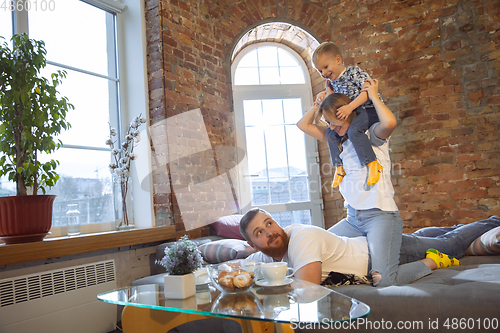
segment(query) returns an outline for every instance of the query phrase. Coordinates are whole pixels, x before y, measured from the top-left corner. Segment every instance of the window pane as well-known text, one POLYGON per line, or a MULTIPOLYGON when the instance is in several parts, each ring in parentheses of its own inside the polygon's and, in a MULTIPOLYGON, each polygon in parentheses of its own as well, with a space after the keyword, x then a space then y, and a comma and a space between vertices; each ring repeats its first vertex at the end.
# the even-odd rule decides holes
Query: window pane
POLYGON ((266 125, 282 125, 284 120, 283 117, 283 105, 281 99, 266 99, 262 101, 263 115, 263 120, 266 125))
POLYGON ((261 100, 244 100, 243 102, 244 114, 244 121, 246 126, 258 126, 262 125, 262 105, 261 100))
MULTIPOLYGON (((60 179, 54 188, 50 189, 47 193, 57 195, 54 205, 53 222, 53 227, 64 226, 66 210, 68 204, 79 203, 80 219, 80 223, 101 223, 114 221, 114 210, 112 198, 112 191, 111 174, 108 168, 110 161, 110 153, 105 151, 74 149, 62 148, 49 156, 59 161, 60 163, 56 170, 60 177, 60 179)), ((43 155, 40 159, 45 161, 49 159, 48 155, 43 155)))
POLYGON ((281 84, 304 84, 305 80, 302 68, 300 67, 280 67, 280 71, 281 84))
MULTIPOLYGON (((276 178, 270 178, 269 181, 271 200, 271 204, 284 203, 290 202, 290 196, 289 183, 288 178, 286 172, 286 177, 276 178)), ((278 172, 274 172, 275 174, 278 172)), ((282 175, 285 176, 285 174, 282 175)))
POLYGON ((280 226, 284 228, 292 224, 292 216, 291 211, 286 211, 284 212, 274 212, 270 213, 272 217, 280 226))
MULTIPOLYGON (((8 180, 8 176, 4 176, 0 178, 0 197, 3 196, 14 196, 17 194, 16 189, 16 184, 13 182, 8 180)), ((0 157, 4 154, 0 153, 0 157)))
POLYGON ((305 79, 304 72, 297 59, 287 51, 281 48, 269 46, 264 46, 251 51, 240 60, 235 71, 234 85, 269 85, 292 84, 305 84, 305 79))
POLYGON ((299 98, 292 98, 288 99, 283 99, 283 103, 285 122, 287 124, 296 124, 296 123, 302 116, 302 107, 301 102, 303 101, 299 98))
POLYGON ((296 224, 303 224, 310 225, 312 224, 311 211, 309 210, 302 210, 300 211, 294 211, 292 212, 293 216, 293 223, 296 224))
POLYGON ((260 67, 259 69, 260 79, 260 83, 261 85, 268 84, 280 84, 279 69, 278 67, 260 67))
POLYGON ((240 68, 238 67, 235 72, 235 85, 259 85, 259 71, 257 67, 249 68, 240 68))
POLYGON ((307 160, 304 134, 297 126, 293 125, 285 125, 286 135, 286 139, 288 154, 288 163, 290 167, 290 174, 292 175, 307 174, 307 160))
POLYGON ((258 59, 259 65, 260 67, 267 66, 267 67, 274 66, 278 66, 278 60, 277 47, 265 46, 267 47, 260 47, 256 50, 258 50, 258 59))
POLYGON ((276 169, 279 173, 283 172, 288 178, 287 163, 287 156, 285 135, 284 126, 273 126, 265 129, 266 151, 267 158, 268 162, 268 167, 269 171, 276 169))
POLYGON ((251 51, 241 58, 240 63, 239 61, 238 67, 258 67, 257 53, 257 49, 256 49, 252 51, 251 51))
POLYGON ((267 177, 260 177, 256 178, 252 178, 252 205, 258 205, 269 204, 269 191, 268 186, 267 177))
POLYGON ((6 41, 10 46, 10 40, 12 36, 12 12, 11 12, 7 10, 3 10, 3 8, 0 8, 0 36, 4 37, 6 39, 0 39, 0 43, 2 44, 6 41))
POLYGON ((311 225, 312 223, 311 214, 310 210, 302 210, 300 211, 296 211, 274 212, 270 213, 274 220, 283 228, 288 226, 292 224, 302 224, 311 225))
POLYGON ((283 49, 279 48, 278 47, 278 51, 279 63, 280 67, 285 66, 300 67, 300 66, 297 60, 288 52, 283 49))
POLYGON ((310 200, 310 195, 308 183, 308 179, 307 175, 299 175, 297 176, 291 176, 290 182, 290 186, 291 196, 292 201, 301 202, 305 202, 310 200))
POLYGON ((266 154, 265 148, 264 137, 262 128, 256 127, 247 127, 246 130, 247 152, 248 160, 248 171, 250 175, 260 175, 267 178, 266 158, 265 154, 266 154))
MULTIPOLYGON (((48 60, 94 72, 104 75, 108 75, 108 61, 107 57, 108 47, 107 37, 114 38, 114 33, 106 34, 106 23, 107 17, 111 21, 112 15, 102 10, 77 0, 57 1, 56 11, 29 11, 29 24, 30 38, 45 41, 48 60)), ((112 72, 111 76, 115 76, 113 67, 111 67, 112 72)))
MULTIPOLYGON (((69 70, 66 70, 67 76, 58 88, 61 96, 66 96, 75 107, 75 110, 69 110, 66 118, 71 125, 70 129, 61 133, 58 137, 64 144, 71 145, 80 145, 98 147, 107 147, 105 142, 109 137, 109 123, 110 103, 109 80, 69 70)), ((62 68, 49 65, 41 72, 45 77, 49 78, 51 74, 62 68)), ((112 81, 110 82, 115 85, 116 83, 112 81)))

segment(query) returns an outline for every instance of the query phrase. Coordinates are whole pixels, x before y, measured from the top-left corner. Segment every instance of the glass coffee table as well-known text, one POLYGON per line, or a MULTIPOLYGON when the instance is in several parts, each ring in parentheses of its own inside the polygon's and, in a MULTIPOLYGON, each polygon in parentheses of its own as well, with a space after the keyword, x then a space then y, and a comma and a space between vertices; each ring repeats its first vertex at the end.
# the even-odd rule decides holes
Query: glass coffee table
POLYGON ((197 293, 193 296, 184 300, 168 299, 164 297, 164 284, 151 284, 122 288, 102 293, 97 296, 99 300, 106 302, 125 306, 122 315, 122 327, 124 333, 145 332, 160 332, 164 333, 173 328, 191 321, 216 317, 234 320, 241 324, 243 332, 271 332, 275 330, 279 332, 293 332, 293 328, 340 328, 347 327, 351 321, 368 316, 370 309, 368 305, 332 290, 294 277, 290 284, 278 287, 255 287, 245 293, 235 294, 222 294, 211 285, 197 286, 197 293))

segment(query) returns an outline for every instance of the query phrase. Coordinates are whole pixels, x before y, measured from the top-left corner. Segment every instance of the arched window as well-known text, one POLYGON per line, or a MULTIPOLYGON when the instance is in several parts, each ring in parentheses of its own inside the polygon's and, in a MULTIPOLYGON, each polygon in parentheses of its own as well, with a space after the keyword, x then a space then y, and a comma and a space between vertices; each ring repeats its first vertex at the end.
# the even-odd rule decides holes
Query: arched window
POLYGON ((313 139, 304 135, 297 127, 296 123, 312 104, 311 84, 305 63, 295 51, 281 44, 275 43, 259 43, 248 46, 237 55, 232 64, 233 91, 237 139, 237 145, 245 154, 239 169, 239 197, 243 212, 257 206, 267 210, 280 225, 285 226, 295 223, 310 224, 323 226, 321 190, 317 158, 317 147, 313 139))

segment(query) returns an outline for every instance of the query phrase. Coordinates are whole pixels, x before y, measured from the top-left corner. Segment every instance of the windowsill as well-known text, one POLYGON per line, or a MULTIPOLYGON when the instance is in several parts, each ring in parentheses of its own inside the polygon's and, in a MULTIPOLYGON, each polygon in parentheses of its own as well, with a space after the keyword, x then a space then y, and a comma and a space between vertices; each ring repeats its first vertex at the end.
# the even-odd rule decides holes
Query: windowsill
POLYGON ((45 239, 43 241, 8 245, 4 244, 0 244, 0 266, 50 258, 109 249, 158 241, 175 240, 175 226, 167 226, 165 227, 157 227, 145 229, 140 229, 116 232, 116 231, 76 236, 45 239))

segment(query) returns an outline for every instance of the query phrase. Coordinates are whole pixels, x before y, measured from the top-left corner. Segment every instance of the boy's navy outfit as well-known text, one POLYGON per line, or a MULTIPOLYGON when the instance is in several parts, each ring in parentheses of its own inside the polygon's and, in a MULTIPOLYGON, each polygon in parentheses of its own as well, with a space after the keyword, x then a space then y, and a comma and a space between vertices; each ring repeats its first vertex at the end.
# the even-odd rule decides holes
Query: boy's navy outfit
MULTIPOLYGON (((377 160, 376 156, 372 149, 371 144, 365 132, 375 123, 380 122, 372 101, 369 98, 364 104, 354 110, 357 114, 352 121, 348 129, 347 134, 354 146, 361 163, 364 165, 377 160)), ((345 70, 342 72, 336 80, 327 80, 327 85, 336 93, 341 93, 346 95, 353 100, 359 96, 362 86, 370 77, 367 73, 356 66, 346 66, 345 70)), ((326 132, 326 136, 333 165, 343 165, 340 156, 340 150, 339 145, 342 139, 338 134, 329 127, 326 132)))

